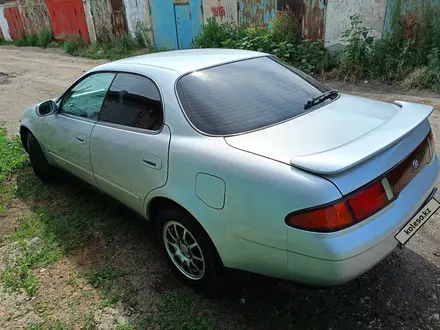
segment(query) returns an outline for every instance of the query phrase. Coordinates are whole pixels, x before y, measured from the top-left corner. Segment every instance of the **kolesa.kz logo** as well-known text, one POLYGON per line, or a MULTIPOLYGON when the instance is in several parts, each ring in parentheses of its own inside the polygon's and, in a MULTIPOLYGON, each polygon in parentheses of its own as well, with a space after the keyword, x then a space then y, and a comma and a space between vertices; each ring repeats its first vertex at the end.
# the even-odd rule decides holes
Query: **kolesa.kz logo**
POLYGON ((428 208, 426 208, 420 216, 410 224, 409 228, 404 230, 404 231, 407 235, 411 235, 410 234, 430 213, 431 215, 431 210, 428 208))

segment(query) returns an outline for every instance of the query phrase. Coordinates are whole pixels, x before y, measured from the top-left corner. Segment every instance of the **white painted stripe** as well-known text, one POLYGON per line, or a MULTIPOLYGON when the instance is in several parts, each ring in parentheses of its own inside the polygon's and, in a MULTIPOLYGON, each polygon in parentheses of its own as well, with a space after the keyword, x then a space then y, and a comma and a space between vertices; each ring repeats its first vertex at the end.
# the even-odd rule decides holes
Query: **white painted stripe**
POLYGON ((2 5, 0 5, 0 29, 4 38, 5 38, 5 41, 12 41, 12 40, 9 33, 9 27, 8 23, 4 14, 4 6, 2 5))

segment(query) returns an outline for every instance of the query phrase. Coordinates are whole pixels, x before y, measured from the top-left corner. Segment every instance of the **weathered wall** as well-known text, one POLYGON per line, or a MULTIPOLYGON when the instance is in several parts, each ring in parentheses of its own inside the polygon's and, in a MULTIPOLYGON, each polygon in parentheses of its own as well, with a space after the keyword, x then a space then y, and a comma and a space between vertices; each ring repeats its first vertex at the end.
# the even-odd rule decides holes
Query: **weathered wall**
POLYGON ((215 17, 218 21, 222 23, 229 22, 233 23, 238 24, 238 4, 237 0, 203 0, 204 22, 206 23, 208 18, 215 17))
POLYGON ((127 32, 127 26, 124 7, 123 0, 88 0, 90 4, 90 9, 91 15, 93 19, 94 24, 94 28, 96 35, 97 40, 99 41, 107 36, 112 35, 121 35, 127 32))
MULTIPOLYGON (((417 39, 419 31, 421 24, 420 20, 421 18, 421 14, 425 6, 428 6, 434 4, 438 4, 440 1, 438 0, 400 0, 401 6, 400 10, 403 27, 405 38, 417 39)), ((383 36, 385 36, 391 32, 391 18, 396 1, 397 0, 386 0, 386 11, 384 27, 383 32, 383 36)))
POLYGON ((364 23, 365 26, 372 29, 372 35, 379 37, 381 36, 383 31, 386 7, 386 0, 332 0, 327 3, 326 24, 325 39, 327 47, 336 44, 341 43, 342 34, 350 27, 350 15, 359 14, 360 18, 364 23))
POLYGON ((277 7, 276 0, 240 0, 239 5, 239 10, 238 14, 239 16, 238 21, 240 25, 245 24, 255 26, 266 26, 269 21, 275 17, 275 11, 277 7))
POLYGON ((51 23, 45 0, 18 0, 17 2, 19 10, 23 20, 25 20, 25 24, 28 28, 28 33, 37 33, 43 29, 51 31, 51 23))
POLYGON ((328 0, 304 0, 305 6, 302 21, 302 35, 304 39, 318 40, 324 38, 325 31, 326 7, 328 0))
POLYGON ((4 40, 8 41, 12 41, 11 37, 9 33, 9 28, 8 23, 4 14, 4 8, 1 4, 0 7, 0 29, 2 33, 4 40))
POLYGON ((83 0, 84 14, 85 14, 87 29, 88 29, 89 37, 90 42, 95 43, 96 43, 97 40, 95 27, 91 10, 90 0, 83 0))
POLYGON ((151 19, 148 0, 124 0, 125 11, 128 31, 134 36, 137 30, 149 30, 148 34, 147 34, 151 41, 153 36, 151 23, 151 19))

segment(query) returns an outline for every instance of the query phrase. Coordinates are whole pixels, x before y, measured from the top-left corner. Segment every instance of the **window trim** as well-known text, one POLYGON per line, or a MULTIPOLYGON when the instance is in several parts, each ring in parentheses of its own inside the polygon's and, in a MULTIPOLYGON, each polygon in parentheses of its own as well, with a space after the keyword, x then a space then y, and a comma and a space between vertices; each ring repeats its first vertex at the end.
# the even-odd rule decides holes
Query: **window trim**
MULTIPOLYGON (((113 73, 115 72, 105 71, 95 71, 84 75, 79 78, 56 99, 55 103, 57 103, 61 100, 60 107, 55 114, 58 115, 66 117, 73 118, 83 121, 92 122, 96 123, 99 120, 93 120, 89 118, 87 118, 76 116, 72 114, 67 113, 63 113, 61 112, 63 103, 63 97, 74 88, 83 81, 88 78, 94 75, 106 73, 113 73)), ((101 111, 102 111, 102 106, 107 96, 108 90, 108 88, 104 97, 103 102, 100 109, 99 108, 98 119, 99 119, 101 111)), ((109 88, 117 75, 116 73, 110 83, 109 88)))
MULTIPOLYGON (((154 78, 147 74, 137 72, 133 72, 122 70, 96 70, 86 73, 78 78, 75 82, 62 92, 62 94, 55 99, 55 103, 57 103, 73 88, 82 81, 88 77, 95 74, 104 73, 114 73, 115 75, 109 87, 109 89, 118 73, 124 73, 136 75, 147 78, 147 79, 151 80, 158 90, 161 100, 163 116, 163 123, 160 130, 154 131, 143 129, 135 128, 143 131, 138 133, 151 134, 157 134, 161 133, 163 129, 166 124, 166 111, 165 100, 162 89, 159 84, 154 78)), ((99 125, 106 124, 102 126, 118 125, 119 124, 108 123, 99 121, 101 115, 102 107, 107 96, 108 90, 101 106, 97 120, 91 120, 87 118, 72 116, 68 118, 72 118, 83 121, 92 122, 99 125)), ((124 128, 122 129, 131 128, 127 126, 119 125, 121 127, 114 127, 119 129, 124 128)), ((54 115, 61 115, 65 117, 68 117, 66 114, 59 113, 59 110, 54 115)), ((126 130, 133 131, 128 129, 126 130)))
MULTIPOLYGON (((174 93, 180 108, 185 118, 188 123, 195 131, 204 136, 222 138, 237 136, 251 133, 278 125, 279 125, 302 116, 314 111, 315 111, 328 104, 324 102, 316 106, 309 109, 298 115, 282 121, 269 125, 255 129, 233 134, 228 134, 218 135, 204 132, 195 126, 191 121, 187 115, 184 109, 177 91, 177 85, 182 78, 195 72, 201 71, 230 64, 245 61, 262 58, 267 58, 271 60, 280 65, 294 74, 297 74, 284 65, 276 56, 268 54, 263 54, 259 56, 250 57, 243 59, 231 61, 226 62, 209 66, 199 69, 190 71, 183 74, 179 76, 176 80, 174 84, 174 93)), ((301 77, 306 83, 310 84, 308 81, 301 77)), ((339 99, 340 95, 331 102, 339 99)))
POLYGON ((105 126, 134 132, 155 135, 161 133, 165 125, 165 111, 164 100, 161 89, 159 87, 158 83, 152 78, 143 74, 121 71, 117 71, 117 72, 108 89, 102 104, 101 107, 96 124, 100 124, 101 126, 105 126), (118 74, 125 74, 136 75, 146 79, 150 80, 157 89, 159 93, 160 100, 162 111, 163 118, 161 126, 159 130, 151 130, 147 129, 128 126, 123 125, 109 122, 101 121, 101 117, 103 106, 107 98, 109 89, 110 89, 115 79, 117 78, 118 74))

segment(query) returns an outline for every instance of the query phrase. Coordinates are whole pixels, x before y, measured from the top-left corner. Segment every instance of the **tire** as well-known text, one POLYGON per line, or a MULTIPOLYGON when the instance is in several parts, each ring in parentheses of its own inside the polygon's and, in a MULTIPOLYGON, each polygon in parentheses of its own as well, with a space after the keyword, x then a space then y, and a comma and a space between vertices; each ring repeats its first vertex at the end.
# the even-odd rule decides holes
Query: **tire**
POLYGON ((217 252, 211 240, 199 223, 189 214, 180 208, 175 207, 171 207, 160 211, 156 219, 156 233, 162 249, 170 264, 181 280, 191 287, 197 290, 207 292, 213 291, 220 282, 222 270, 222 265, 217 252))
POLYGON ((54 181, 58 174, 57 169, 53 166, 49 164, 38 142, 33 134, 29 132, 27 135, 27 147, 30 160, 33 170, 35 174, 39 179, 45 183, 49 183, 54 181))

